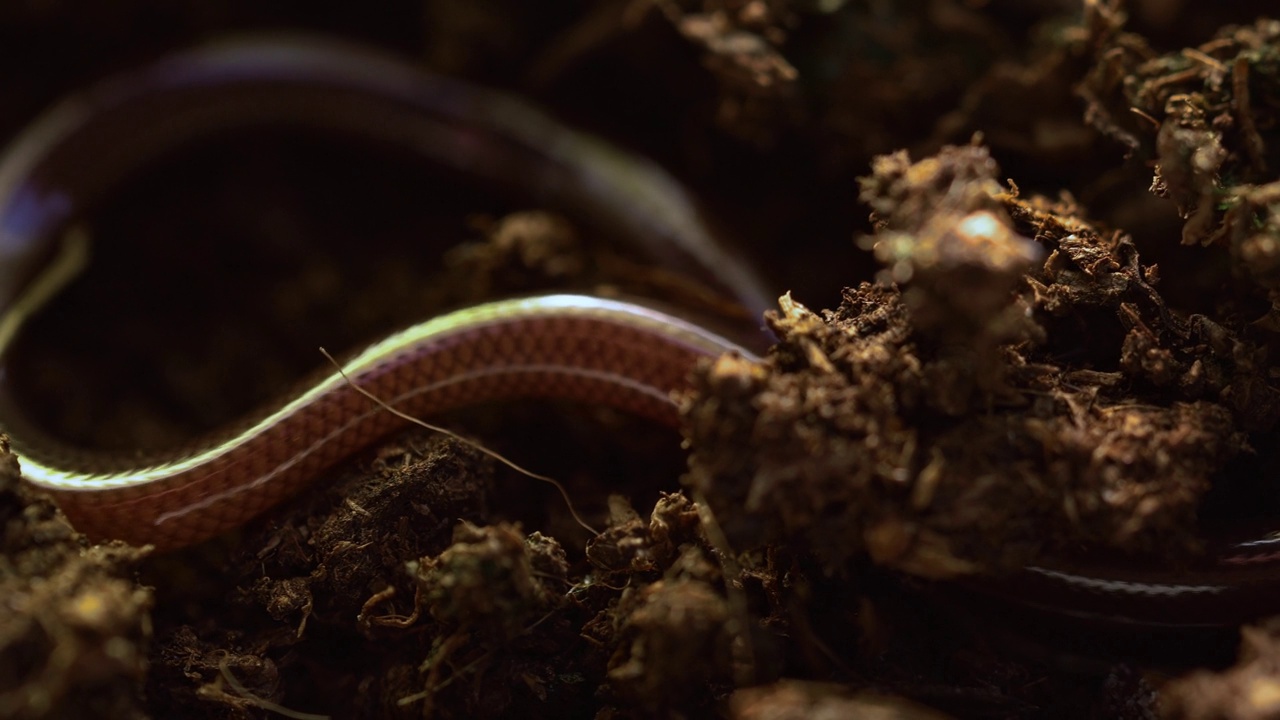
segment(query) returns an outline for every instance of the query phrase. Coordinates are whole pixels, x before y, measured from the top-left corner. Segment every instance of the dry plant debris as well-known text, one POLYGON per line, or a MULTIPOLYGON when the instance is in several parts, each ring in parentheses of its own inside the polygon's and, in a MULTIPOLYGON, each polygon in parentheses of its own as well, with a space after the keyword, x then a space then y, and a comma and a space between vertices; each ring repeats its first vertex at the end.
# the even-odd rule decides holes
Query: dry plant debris
POLYGON ((885 280, 848 291, 842 308, 819 316, 788 299, 769 323, 782 340, 762 369, 722 360, 702 376, 700 390, 716 399, 688 403, 692 487, 708 501, 738 549, 799 539, 834 572, 865 550, 877 561, 925 577, 948 577, 984 568, 1010 568, 1044 552, 1085 542, 1122 551, 1174 554, 1193 550, 1196 505, 1222 467, 1248 446, 1227 401, 1263 379, 1208 343, 1204 334, 1217 332, 1219 349, 1240 345, 1228 330, 1181 322, 1166 308, 1127 238, 1102 235, 1084 220, 1039 199, 1025 200, 996 182, 996 169, 984 148, 950 148, 914 164, 900 154, 879 159, 863 185, 863 199, 874 209, 879 229, 870 244, 886 267, 885 280), (1065 332, 1094 346, 1061 347, 1065 332))

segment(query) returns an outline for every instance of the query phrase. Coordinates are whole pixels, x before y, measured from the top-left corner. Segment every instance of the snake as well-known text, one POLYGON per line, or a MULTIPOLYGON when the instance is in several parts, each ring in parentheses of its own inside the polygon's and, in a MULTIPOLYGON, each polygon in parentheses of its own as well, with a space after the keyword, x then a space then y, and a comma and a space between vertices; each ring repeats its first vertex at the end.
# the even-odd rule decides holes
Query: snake
MULTIPOLYGON (((235 37, 183 50, 75 92, 43 113, 13 139, 0 158, 0 389, 16 382, 6 361, 24 326, 83 265, 83 240, 67 229, 72 221, 149 164, 230 128, 299 127, 377 142, 588 221, 657 261, 695 274, 756 318, 773 305, 768 283, 729 244, 690 192, 658 164, 567 126, 516 97, 427 71, 382 51, 328 38, 272 35, 235 37)), ((674 392, 686 388, 697 361, 731 353, 753 363, 772 338, 758 328, 733 339, 696 321, 639 302, 561 293, 495 301, 444 313, 373 343, 292 396, 179 447, 147 454, 123 454, 66 445, 36 425, 7 392, 0 392, 0 429, 8 436, 26 482, 50 495, 77 530, 96 540, 115 539, 168 551, 198 543, 242 525, 298 493, 324 471, 405 425, 405 420, 370 403, 356 385, 410 415, 431 415, 484 402, 540 397, 611 406, 673 427, 679 422, 674 392)), ((1280 607, 1280 542, 1266 531, 1242 539, 1213 543, 1204 561, 1187 567, 1103 561, 1030 565, 1005 578, 973 580, 976 591, 1061 619, 1074 618, 1109 627, 1166 628, 1228 627, 1280 607)))

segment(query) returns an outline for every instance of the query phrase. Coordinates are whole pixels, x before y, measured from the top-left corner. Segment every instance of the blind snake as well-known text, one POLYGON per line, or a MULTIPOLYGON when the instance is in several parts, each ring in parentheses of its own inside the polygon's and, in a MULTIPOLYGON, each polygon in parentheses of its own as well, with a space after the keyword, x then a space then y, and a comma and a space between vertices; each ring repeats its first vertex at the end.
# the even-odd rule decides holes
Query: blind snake
MULTIPOLYGON (((0 361, 26 319, 57 289, 56 267, 75 254, 55 241, 71 219, 153 159, 229 128, 268 124, 324 129, 388 144, 569 212, 666 262, 698 271, 756 316, 771 304, 765 286, 745 262, 718 242, 708 220, 678 183, 658 166, 568 128, 513 98, 422 71, 374 51, 311 37, 250 37, 185 51, 75 94, 38 118, 0 155, 0 361)), ((490 303, 439 316, 372 345, 344 365, 353 380, 410 414, 421 415, 487 400, 541 395, 608 404, 674 425, 673 390, 682 387, 696 359, 733 351, 751 359, 750 350, 697 324, 635 304, 579 295, 551 295, 490 303)), ((291 495, 324 469, 398 427, 402 421, 373 407, 334 373, 290 400, 208 438, 145 460, 62 446, 33 426, 9 397, 0 397, 0 427, 9 435, 27 481, 51 494, 76 528, 95 538, 117 538, 170 550, 234 528, 291 495)), ((1261 533, 1242 542, 1214 542, 1205 561, 1185 569, 1109 562, 1029 567, 1004 579, 974 581, 976 590, 1056 615, 1122 626, 1198 627, 1230 625, 1280 608, 1280 542, 1261 533)))
MULTIPOLYGON (((513 98, 425 72, 367 49, 316 38, 249 38, 175 54, 137 72, 107 79, 53 107, 14 140, 0 162, 0 352, 7 350, 21 325, 75 268, 78 240, 70 234, 60 249, 54 240, 70 219, 135 172, 174 149, 235 128, 263 126, 304 127, 382 143, 499 186, 520 178, 519 190, 534 201, 565 209, 667 263, 692 266, 758 316, 769 300, 749 266, 719 246, 703 215, 681 186, 656 165, 565 127, 513 98)), ((493 303, 450 313, 400 332, 364 350, 344 366, 351 380, 416 416, 483 401, 520 396, 550 396, 609 404, 674 424, 673 390, 681 386, 696 357, 746 349, 702 327, 640 305, 576 295, 554 295, 493 303)), ((293 493, 318 472, 404 423, 387 413, 376 411, 334 372, 283 404, 202 441, 145 459, 63 447, 28 421, 12 398, 1 398, 2 422, 28 481, 51 494, 75 527, 94 538, 116 538, 166 549, 192 544, 243 523, 293 493)))

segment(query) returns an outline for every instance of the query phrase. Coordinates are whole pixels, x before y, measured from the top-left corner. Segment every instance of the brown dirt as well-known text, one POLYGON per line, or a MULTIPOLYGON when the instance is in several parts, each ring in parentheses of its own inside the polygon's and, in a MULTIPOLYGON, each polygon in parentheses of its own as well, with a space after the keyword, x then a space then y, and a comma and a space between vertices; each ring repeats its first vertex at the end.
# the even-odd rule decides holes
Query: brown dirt
MULTIPOLYGON (((787 295, 768 321, 781 342, 759 366, 729 357, 701 368, 684 408, 687 461, 676 436, 603 410, 530 404, 477 409, 445 420, 524 464, 564 480, 579 510, 607 531, 593 539, 573 522, 559 496, 462 444, 415 432, 392 439, 317 482, 315 491, 229 538, 167 558, 116 545, 88 547, 16 479, 12 455, 1 472, 0 717, 266 717, 271 706, 341 717, 1109 717, 1280 717, 1274 623, 1245 628, 1234 668, 1235 637, 1172 657, 1130 657, 1101 642, 1087 658, 952 603, 945 580, 1008 571, 1083 547, 1139 563, 1191 562, 1201 548, 1203 516, 1280 513, 1274 486, 1280 387, 1269 361, 1280 330, 1280 20, 1259 19, 1268 2, 1009 0, 869 3, 807 0, 438 1, 352 5, 124 1, 99 8, 53 2, 0 9, 0 132, 11 135, 47 103, 92 79, 208 36, 249 28, 315 29, 378 45, 445 72, 511 90, 659 160, 690 184, 787 295)), ((621 286, 670 299, 679 292, 567 218, 509 204, 395 157, 309 138, 238 137, 165 161, 90 213, 96 266, 35 324, 12 368, 28 407, 70 439, 103 447, 163 447, 236 417, 320 363, 313 347, 352 345, 447 307, 510 292, 621 286)))

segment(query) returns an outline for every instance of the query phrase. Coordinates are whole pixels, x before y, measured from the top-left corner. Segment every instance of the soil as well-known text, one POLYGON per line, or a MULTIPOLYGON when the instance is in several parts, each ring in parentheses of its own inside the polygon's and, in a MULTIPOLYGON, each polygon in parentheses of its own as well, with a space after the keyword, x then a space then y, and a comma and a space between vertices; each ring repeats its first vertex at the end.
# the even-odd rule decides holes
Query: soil
MULTIPOLYGON (((5 452, 0 473, 0 718, 479 717, 1280 718, 1280 626, 1264 617, 1156 645, 1145 628, 1110 630, 967 590, 1018 581, 1020 568, 1088 554, 1134 567, 1195 568, 1216 524, 1252 525, 1280 515, 1276 451, 1280 382, 1268 359, 1280 340, 1280 22, 1271 3, 1089 0, 605 0, 389 2, 373 10, 345 4, 124 0, 107 5, 29 2, 0 8, 0 134, 7 138, 66 92, 201 40, 247 30, 317 31, 384 48, 431 70, 506 90, 665 165, 701 199, 782 296, 766 320, 779 342, 759 364, 730 356, 701 365, 683 402, 681 435, 607 410, 545 403, 501 404, 433 418, 561 482, 599 536, 580 528, 557 491, 501 466, 470 445, 417 430, 391 438, 316 481, 313 490, 231 535, 174 555, 84 539, 18 477, 21 459, 5 452)), ((698 295, 695 280, 662 276, 574 218, 521 203, 380 149, 282 131, 228 136, 151 166, 81 218, 93 234, 93 267, 32 324, 6 369, 25 408, 73 443, 129 451, 174 445, 240 416, 323 363, 314 347, 354 347, 397 327, 488 297, 562 289, 619 290, 685 305, 698 295)))

